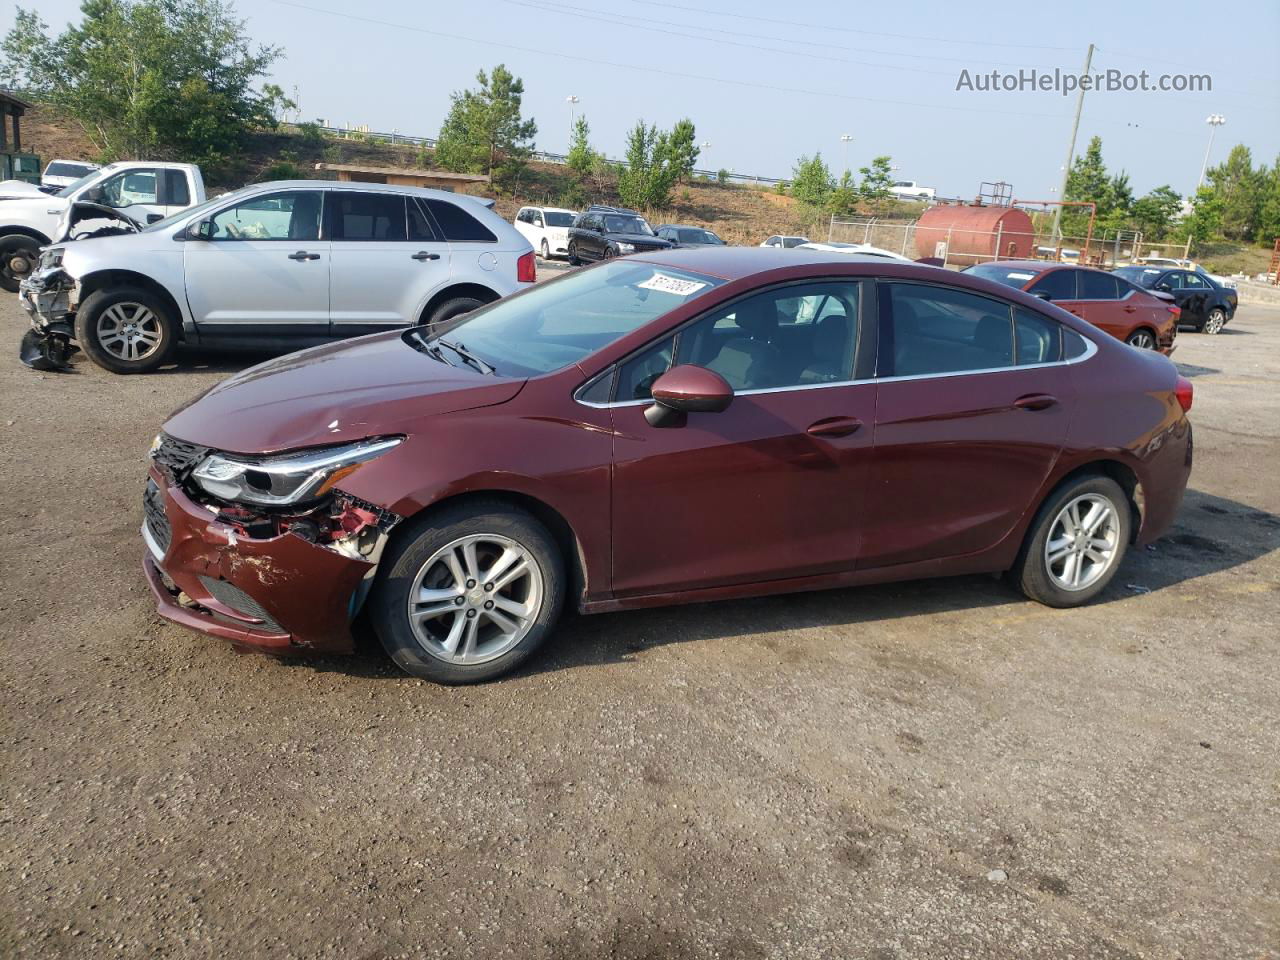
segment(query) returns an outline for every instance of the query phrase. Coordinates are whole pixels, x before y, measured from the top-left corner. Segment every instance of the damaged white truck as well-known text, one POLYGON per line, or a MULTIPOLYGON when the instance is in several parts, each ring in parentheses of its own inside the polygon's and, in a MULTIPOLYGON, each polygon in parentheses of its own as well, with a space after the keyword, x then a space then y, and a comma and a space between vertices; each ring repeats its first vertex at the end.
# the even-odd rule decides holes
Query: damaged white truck
POLYGON ((88 236, 104 235, 101 230, 121 232, 109 222, 114 219, 145 225, 205 201, 205 187, 200 169, 193 164, 158 162, 130 161, 114 163, 97 169, 50 196, 32 185, 10 180, 0 184, 0 289, 17 293, 22 280, 31 274, 38 260, 40 247, 77 238, 63 234, 73 227, 88 236))
POLYGON ((147 225, 128 224, 123 216, 105 230, 131 235, 78 238, 76 218, 103 212, 78 203, 64 230, 75 242, 56 242, 44 248, 33 272, 20 285, 19 297, 32 322, 19 348, 21 361, 42 370, 64 369, 77 348, 99 367, 121 374, 144 373, 167 363, 177 346, 290 351, 338 339, 421 324, 437 325, 525 288, 535 282, 535 256, 529 242, 491 209, 492 201, 430 189, 379 184, 324 181, 256 183, 147 225))

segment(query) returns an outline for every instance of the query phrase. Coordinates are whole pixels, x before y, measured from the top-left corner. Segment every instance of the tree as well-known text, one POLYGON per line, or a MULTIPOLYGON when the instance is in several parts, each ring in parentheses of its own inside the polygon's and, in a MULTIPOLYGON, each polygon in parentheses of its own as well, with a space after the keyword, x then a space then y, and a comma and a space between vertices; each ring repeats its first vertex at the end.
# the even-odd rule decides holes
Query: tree
POLYGON ((200 163, 218 176, 242 149, 245 136, 254 127, 275 125, 271 110, 280 101, 254 88, 281 54, 279 48, 251 44, 231 4, 225 0, 84 0, 81 23, 72 25, 56 38, 48 37, 43 20, 20 8, 16 24, 1 45, 0 78, 61 107, 83 128, 105 158, 178 159, 200 163))
POLYGON ((814 154, 812 158, 806 155, 800 157, 793 169, 793 175, 788 192, 813 215, 826 209, 835 186, 830 170, 822 159, 820 152, 814 154))
POLYGON ((669 148, 671 152, 671 159, 681 179, 687 180, 691 178, 701 151, 697 145, 695 126, 689 118, 683 118, 676 123, 669 135, 669 148))
POLYGON ((861 198, 875 205, 879 205, 892 196, 891 189, 893 185, 891 158, 887 156, 878 156, 873 159, 870 166, 860 168, 859 172, 863 177, 858 189, 861 198))
POLYGON ((589 142, 590 127, 584 115, 576 118, 573 128, 570 146, 566 161, 568 166, 580 175, 584 176, 590 173, 595 161, 596 155, 589 142))
POLYGON ((626 164, 618 179, 618 193, 625 204, 640 209, 655 209, 669 207, 671 191, 680 174, 671 147, 670 134, 658 131, 655 125, 647 125, 641 119, 627 135, 626 164))
POLYGON ((1183 221, 1181 226, 1185 235, 1195 242, 1207 241, 1221 234, 1222 228, 1222 201, 1217 192, 1211 187, 1201 187, 1192 201, 1192 211, 1183 221))
POLYGON ((1207 178, 1220 206, 1221 234, 1229 240, 1249 242, 1257 232, 1259 212, 1262 204, 1265 179, 1265 167, 1261 170, 1253 170, 1250 149, 1242 144, 1233 147, 1225 162, 1207 171, 1207 178))
POLYGON ((489 74, 482 70, 477 73, 478 89, 455 92, 452 96, 451 109, 441 129, 436 148, 436 159, 444 167, 453 171, 492 174, 498 180, 509 181, 519 174, 532 151, 537 128, 534 120, 521 118, 523 82, 499 63, 489 74))
POLYGON ((1180 212, 1182 205, 1182 197, 1168 185, 1163 185, 1154 189, 1133 203, 1131 211, 1131 220, 1135 228, 1141 231, 1148 240, 1157 241, 1162 238, 1180 212))
MULTIPOLYGON (((1075 158, 1068 174, 1066 188, 1063 198, 1066 202, 1095 204, 1096 214, 1100 222, 1110 211, 1111 184, 1102 155, 1102 137, 1093 136, 1084 154, 1075 158)), ((1067 207, 1063 209, 1061 222, 1064 236, 1084 236, 1087 229, 1089 214, 1086 207, 1067 207)))
POLYGON ((1261 179, 1260 200, 1256 238, 1257 242, 1269 246, 1280 237, 1280 156, 1278 156, 1275 163, 1268 172, 1264 169, 1261 179))
POLYGON ((860 195, 859 190, 853 179, 851 171, 846 169, 832 193, 829 202, 830 211, 837 216, 853 214, 856 210, 857 202, 860 195))

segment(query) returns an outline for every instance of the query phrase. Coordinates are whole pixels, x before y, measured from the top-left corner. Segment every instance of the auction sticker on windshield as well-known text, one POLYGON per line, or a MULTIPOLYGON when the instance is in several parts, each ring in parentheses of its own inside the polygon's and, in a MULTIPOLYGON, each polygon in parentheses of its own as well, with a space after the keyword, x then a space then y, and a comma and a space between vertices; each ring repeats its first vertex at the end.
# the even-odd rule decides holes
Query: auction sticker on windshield
POLYGON ((689 296, 707 287, 707 283, 674 277, 661 273, 655 273, 651 278, 638 284, 638 288, 663 292, 683 297, 689 296))

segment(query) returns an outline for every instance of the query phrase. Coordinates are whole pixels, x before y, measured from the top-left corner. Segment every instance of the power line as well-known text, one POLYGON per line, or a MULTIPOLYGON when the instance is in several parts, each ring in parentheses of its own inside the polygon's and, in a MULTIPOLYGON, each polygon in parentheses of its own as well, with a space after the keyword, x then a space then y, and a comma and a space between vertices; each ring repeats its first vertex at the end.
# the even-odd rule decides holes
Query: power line
MULTIPOLYGON (((763 47, 675 32, 667 27, 676 27, 731 36, 773 41, 895 58, 904 58, 929 61, 974 64, 975 58, 949 57, 854 47, 730 30, 687 23, 669 23, 664 26, 655 26, 650 18, 609 11, 609 16, 584 13, 580 7, 544 0, 501 0, 507 3, 544 12, 570 16, 576 19, 591 19, 611 24, 700 40, 749 47, 790 55, 829 60, 836 62, 865 65, 886 69, 912 69, 885 64, 864 64, 858 61, 774 47, 763 47)), ((1033 64, 989 60, 984 58, 980 62, 984 64, 1030 69, 1033 64)), ((946 71, 916 70, 921 72, 947 76, 955 75, 946 71)))
POLYGON ((691 6, 686 3, 672 3, 659 0, 629 0, 634 3, 714 16, 732 17, 779 25, 798 27, 823 31, 833 31, 915 41, 962 44, 1023 49, 1035 49, 1074 52, 1078 48, 1041 45, 1019 42, 1014 43, 963 39, 952 37, 933 37, 872 31, 857 27, 844 27, 829 23, 815 24, 786 19, 767 18, 735 11, 711 10, 691 6))
MULTIPOLYGON (((997 110, 853 95, 833 91, 789 87, 678 71, 635 64, 622 63, 570 53, 556 53, 557 57, 596 65, 660 75, 666 77, 701 81, 781 93, 914 108, 1062 120, 1064 115, 1019 111, 997 110)), ((512 50, 545 58, 549 52, 546 47, 532 47, 434 30, 415 25, 390 21, 312 6, 291 0, 269 0, 279 5, 401 31, 413 32, 488 47, 512 50)))

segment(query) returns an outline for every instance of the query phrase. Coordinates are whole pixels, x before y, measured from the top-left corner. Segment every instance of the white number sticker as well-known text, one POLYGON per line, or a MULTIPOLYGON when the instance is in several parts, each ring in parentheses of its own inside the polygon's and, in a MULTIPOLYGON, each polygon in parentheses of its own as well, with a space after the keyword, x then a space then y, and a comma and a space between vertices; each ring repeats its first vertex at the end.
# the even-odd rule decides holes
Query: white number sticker
POLYGON ((658 291, 683 297, 687 297, 701 290, 708 285, 704 282, 688 280, 659 273, 655 273, 652 277, 638 285, 639 288, 658 291))
POLYGON ((1032 279, 1035 275, 1030 273, 1012 272, 1007 275, 1011 279, 1023 280, 1023 281, 1032 279))

